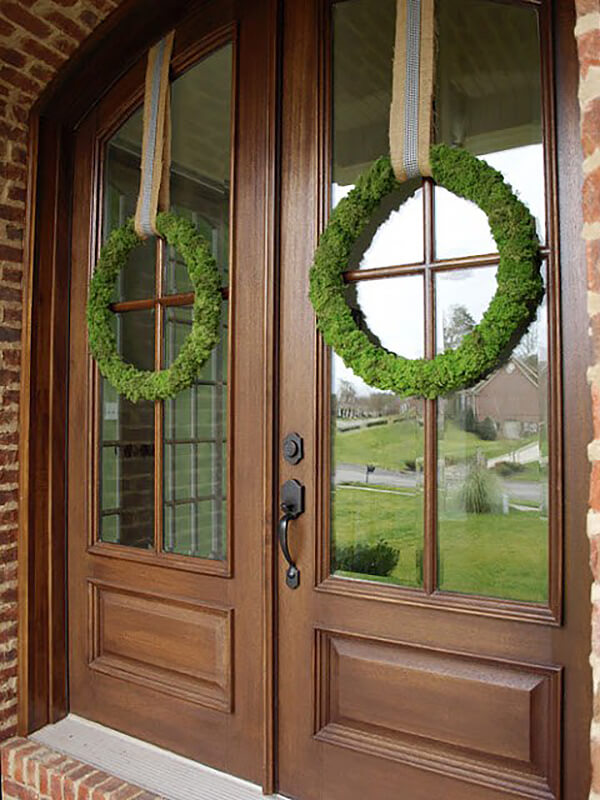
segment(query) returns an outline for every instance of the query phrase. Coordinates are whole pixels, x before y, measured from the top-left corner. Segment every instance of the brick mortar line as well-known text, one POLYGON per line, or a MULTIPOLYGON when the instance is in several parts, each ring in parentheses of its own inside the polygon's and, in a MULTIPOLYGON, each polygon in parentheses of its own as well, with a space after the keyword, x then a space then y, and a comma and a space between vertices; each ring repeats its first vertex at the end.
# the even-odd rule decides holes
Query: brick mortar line
POLYGON ((577 38, 595 30, 600 29, 600 11, 592 11, 578 17, 575 27, 574 33, 577 38))
POLYGON ((591 65, 585 77, 581 76, 579 87, 578 96, 581 108, 585 110, 586 106, 593 100, 600 97, 600 67, 595 65, 591 65))

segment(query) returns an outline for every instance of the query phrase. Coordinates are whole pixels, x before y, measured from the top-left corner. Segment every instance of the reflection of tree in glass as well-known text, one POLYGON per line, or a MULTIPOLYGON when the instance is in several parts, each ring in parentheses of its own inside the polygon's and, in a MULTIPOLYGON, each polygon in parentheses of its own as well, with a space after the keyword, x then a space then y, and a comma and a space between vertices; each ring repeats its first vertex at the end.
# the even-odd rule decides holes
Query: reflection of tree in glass
POLYGON ((357 398, 357 393, 355 388, 348 380, 341 379, 338 391, 338 402, 342 405, 355 405, 357 398))
POLYGON ((443 318, 443 338, 444 350, 454 349, 458 347, 466 334, 473 330, 476 324, 474 319, 468 310, 464 305, 457 304, 449 307, 443 318))
POLYGON ((537 320, 534 320, 521 339, 514 351, 514 355, 518 357, 523 362, 537 373, 538 365, 539 337, 538 336, 538 325, 537 320))
POLYGON ((356 389, 349 381, 342 379, 340 382, 337 392, 337 405, 338 415, 345 417, 352 417, 356 415, 358 397, 356 389))

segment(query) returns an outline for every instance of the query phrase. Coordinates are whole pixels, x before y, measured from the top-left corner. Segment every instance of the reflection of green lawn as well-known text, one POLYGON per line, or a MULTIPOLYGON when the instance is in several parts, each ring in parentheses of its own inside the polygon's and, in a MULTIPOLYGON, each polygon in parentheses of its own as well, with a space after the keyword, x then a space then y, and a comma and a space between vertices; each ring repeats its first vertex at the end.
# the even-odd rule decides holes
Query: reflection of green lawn
MULTIPOLYGON (((406 420, 375 427, 343 432, 337 431, 335 437, 335 461, 344 463, 363 464, 371 463, 381 468, 393 470, 406 469, 405 460, 414 460, 423 456, 423 428, 414 421, 406 420)), ((484 441, 474 434, 463 431, 451 421, 447 421, 443 435, 440 441, 440 451, 444 456, 462 460, 474 455, 479 451, 489 458, 509 453, 535 440, 535 436, 516 440, 498 439, 494 441, 484 441)))
POLYGON ((471 515, 458 519, 441 519, 439 530, 440 552, 440 588, 449 591, 457 591, 532 602, 545 602, 547 598, 547 579, 548 535, 547 522, 536 513, 512 510, 506 515, 471 515))
POLYGON ((422 494, 407 495, 398 493, 365 491, 354 487, 343 487, 336 490, 333 495, 333 524, 336 540, 340 544, 364 542, 376 542, 380 537, 399 550, 400 556, 392 576, 395 582, 400 582, 404 585, 415 586, 421 580, 417 576, 417 550, 423 547, 421 543, 423 524, 423 503, 422 494))
MULTIPOLYGON (((470 515, 459 517, 443 517, 440 522, 440 589, 533 602, 545 602, 547 594, 547 523, 535 513, 510 510, 508 515, 470 515)), ((417 551, 422 547, 422 495, 407 496, 399 493, 367 492, 351 487, 337 488, 334 497, 333 525, 336 541, 342 544, 361 541, 374 542, 381 537, 400 551, 400 558, 391 576, 380 580, 411 586, 418 585, 417 551)))

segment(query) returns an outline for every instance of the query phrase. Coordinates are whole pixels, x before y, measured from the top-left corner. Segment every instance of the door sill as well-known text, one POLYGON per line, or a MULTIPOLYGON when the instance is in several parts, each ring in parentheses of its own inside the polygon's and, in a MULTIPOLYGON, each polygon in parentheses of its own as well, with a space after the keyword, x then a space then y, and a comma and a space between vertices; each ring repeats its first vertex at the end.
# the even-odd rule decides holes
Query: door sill
MULTIPOLYGON (((34 733, 29 738, 52 749, 102 770, 168 800, 257 800, 265 797, 259 786, 213 769, 163 749, 71 714, 56 724, 49 725, 34 733)), ((285 800, 278 795, 270 795, 271 800, 285 800)))

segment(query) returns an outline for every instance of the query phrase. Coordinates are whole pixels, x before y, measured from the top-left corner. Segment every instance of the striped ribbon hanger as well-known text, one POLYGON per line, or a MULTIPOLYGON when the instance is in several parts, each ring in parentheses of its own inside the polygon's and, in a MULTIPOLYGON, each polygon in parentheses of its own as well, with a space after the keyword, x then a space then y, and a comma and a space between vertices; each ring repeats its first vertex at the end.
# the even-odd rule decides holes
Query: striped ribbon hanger
POLYGON ((397 179, 402 181, 419 176, 431 176, 429 153, 432 140, 432 116, 435 44, 435 0, 397 0, 396 31, 393 73, 392 102, 390 112, 390 127, 389 131, 391 162, 397 179))
POLYGON ((135 218, 135 231, 142 239, 157 234, 155 225, 158 210, 169 210, 169 185, 171 150, 170 95, 169 70, 174 37, 174 31, 172 31, 149 50, 146 70, 140 188, 137 203, 135 218))

